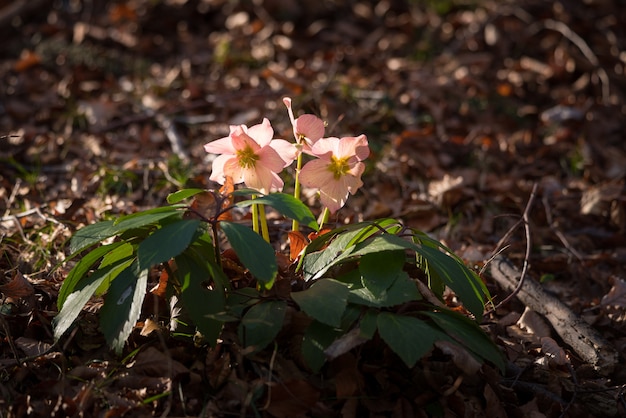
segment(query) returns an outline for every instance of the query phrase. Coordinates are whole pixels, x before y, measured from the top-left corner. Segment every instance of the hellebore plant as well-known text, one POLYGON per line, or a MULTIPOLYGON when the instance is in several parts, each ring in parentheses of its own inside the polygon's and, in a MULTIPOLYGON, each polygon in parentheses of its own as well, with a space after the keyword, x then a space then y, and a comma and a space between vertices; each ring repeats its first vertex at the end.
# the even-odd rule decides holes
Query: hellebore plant
MULTIPOLYGON (((281 191, 285 182, 277 174, 291 164, 296 156, 296 147, 283 139, 273 139, 274 132, 268 119, 264 119, 262 123, 249 128, 244 125, 230 126, 230 135, 209 143, 204 146, 206 152, 220 155, 214 160, 212 173, 210 179, 223 185, 226 177, 232 178, 235 184, 243 183, 250 188, 266 194, 272 191, 281 191)), ((252 208, 253 226, 254 232, 259 232, 259 218, 261 221, 262 236, 269 242, 269 234, 263 205, 254 204, 252 208)))
POLYGON ((322 218, 322 223, 328 219, 328 211, 334 213, 345 205, 349 194, 353 194, 363 185, 361 178, 365 168, 363 161, 370 153, 365 134, 357 137, 345 137, 340 139, 335 137, 323 138, 316 142, 311 148, 311 153, 319 158, 311 161, 302 168, 299 178, 301 183, 305 186, 319 189, 320 199, 325 209, 322 218))
MULTIPOLYGON (((294 197, 300 200, 300 173, 302 168, 303 152, 310 152, 311 146, 317 142, 324 135, 325 129, 325 123, 319 118, 310 114, 304 114, 295 119, 292 107, 292 102, 291 98, 285 97, 283 101, 288 110, 289 117, 293 127, 293 131, 296 142, 297 152, 297 160, 295 172, 294 197)), ((298 231, 298 223, 295 219, 292 224, 292 231, 298 231)))
POLYGON ((58 300, 59 313, 54 320, 54 336, 58 341, 72 326, 87 302, 93 295, 105 295, 100 314, 100 327, 109 345, 120 354, 140 319, 151 319, 172 335, 181 335, 176 312, 182 311, 197 334, 209 345, 217 345, 226 326, 236 326, 239 341, 233 342, 247 353, 256 353, 278 339, 289 311, 305 314, 309 322, 302 335, 302 357, 312 370, 319 370, 325 362, 373 339, 376 334, 410 368, 441 343, 466 352, 481 363, 486 359, 503 370, 503 355, 478 326, 489 294, 481 279, 445 246, 422 232, 405 227, 396 219, 382 219, 346 225, 322 231, 311 210, 300 199, 300 185, 318 191, 323 210, 321 224, 327 222, 328 214, 337 212, 363 184, 361 179, 370 150, 366 136, 325 137, 324 121, 306 113, 295 119, 291 99, 284 99, 293 128, 295 143, 273 138, 275 132, 267 118, 255 126, 231 125, 229 135, 206 144, 205 151, 217 155, 213 161, 210 179, 224 186, 218 190, 183 189, 168 196, 168 205, 79 228, 69 243, 70 259, 79 258, 61 287, 58 300), (292 222, 289 257, 272 247, 264 207, 269 206, 292 222), (159 282, 150 293, 167 301, 172 308, 169 317, 146 317, 142 309, 150 276, 159 282), (296 160, 294 195, 282 193, 284 183, 279 174, 296 160), (253 220, 253 230, 231 218, 231 209, 250 207, 253 220), (445 306, 443 296, 446 287, 453 291, 462 305, 453 310, 445 306), (311 231, 308 239, 297 230, 302 227, 311 231), (245 187, 236 191, 233 186, 243 183, 245 187), (231 249, 220 248, 226 240, 231 249), (281 280, 280 292, 273 286, 281 280))

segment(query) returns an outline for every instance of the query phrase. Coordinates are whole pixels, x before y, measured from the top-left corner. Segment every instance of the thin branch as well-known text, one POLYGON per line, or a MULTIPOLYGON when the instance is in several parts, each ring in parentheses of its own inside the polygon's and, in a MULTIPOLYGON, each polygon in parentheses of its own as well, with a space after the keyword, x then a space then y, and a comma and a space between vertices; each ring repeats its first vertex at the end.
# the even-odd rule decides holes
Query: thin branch
POLYGON ((552 30, 558 32, 566 38, 576 46, 587 60, 596 68, 596 72, 602 86, 602 99, 604 104, 608 104, 610 95, 610 84, 607 72, 601 65, 597 57, 589 46, 582 37, 581 37, 564 23, 562 22, 551 19, 547 19, 537 23, 531 28, 531 32, 536 32, 542 28, 552 30))
MULTIPOLYGON (((524 226, 526 241, 526 247, 522 270, 520 276, 519 281, 515 289, 503 300, 494 307, 488 311, 485 315, 491 314, 514 298, 518 294, 522 287, 526 278, 529 266, 529 261, 532 245, 529 218, 530 211, 535 199, 538 186, 538 183, 534 183, 531 193, 523 213, 521 222, 523 222, 524 226)), ((520 224, 518 222, 515 227, 520 224)))
POLYGON ((547 196, 544 196, 542 200, 543 203, 547 221, 550 228, 559 239, 567 250, 575 257, 580 261, 583 261, 583 257, 569 242, 563 233, 557 228, 555 223, 554 223, 551 211, 549 209, 549 204, 547 196))

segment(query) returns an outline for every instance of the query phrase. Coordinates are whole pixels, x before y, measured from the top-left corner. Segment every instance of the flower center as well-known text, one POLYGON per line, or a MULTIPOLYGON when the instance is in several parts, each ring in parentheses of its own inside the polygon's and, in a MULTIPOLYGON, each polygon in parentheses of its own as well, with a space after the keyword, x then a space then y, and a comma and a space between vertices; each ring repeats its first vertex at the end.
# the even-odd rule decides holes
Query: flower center
POLYGON ((334 157, 336 156, 331 156, 331 161, 328 167, 328 170, 333 173, 334 179, 338 180, 344 175, 349 172, 350 168, 348 162, 348 157, 340 158, 334 157))
POLYGON ((256 161, 260 158, 248 144, 244 149, 237 151, 237 156, 239 164, 242 168, 252 168, 256 165, 256 161))

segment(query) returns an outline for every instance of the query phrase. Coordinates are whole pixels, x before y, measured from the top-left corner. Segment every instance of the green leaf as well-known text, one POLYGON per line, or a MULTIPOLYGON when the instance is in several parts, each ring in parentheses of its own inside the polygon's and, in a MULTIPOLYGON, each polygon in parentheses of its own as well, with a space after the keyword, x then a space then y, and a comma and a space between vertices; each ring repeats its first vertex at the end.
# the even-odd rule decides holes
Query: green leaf
POLYGON ((134 254, 134 249, 132 245, 126 242, 122 242, 121 245, 107 253, 102 259, 102 260, 98 268, 102 268, 114 263, 121 259, 125 259, 129 257, 134 254))
MULTIPOLYGON (((420 249, 425 248, 429 248, 433 251, 438 251, 438 256, 448 257, 446 261, 450 260, 456 263, 455 267, 457 271, 456 277, 465 278, 457 283, 445 276, 436 278, 442 281, 455 291, 465 306, 476 316, 479 322, 482 315, 485 300, 490 298, 489 292, 485 284, 477 274, 466 266, 461 258, 456 255, 446 246, 422 232, 414 231, 413 239, 418 244, 420 249), (470 303, 463 299, 474 300, 473 308, 470 309, 470 303), (468 285, 463 288, 459 288, 459 285, 468 285)), ((435 275, 439 274, 438 268, 435 268, 435 275)), ((428 257, 427 251, 422 253, 425 257, 428 257)))
POLYGON ((72 268, 63 282, 58 295, 57 304, 59 311, 63 308, 65 301, 69 294, 74 292, 79 282, 84 278, 87 273, 98 260, 124 244, 122 241, 102 246, 93 250, 86 255, 72 268))
POLYGON ((195 263, 206 268, 210 276, 215 282, 214 290, 219 290, 225 298, 225 291, 231 289, 230 281, 215 258, 215 249, 213 245, 212 240, 209 234, 205 232, 192 242, 192 243, 185 252, 186 255, 194 259, 195 263))
POLYGON ((381 337, 387 344, 403 361, 409 368, 413 367, 419 359, 426 355, 433 347, 435 341, 441 339, 446 339, 445 335, 425 322, 416 318, 385 312, 383 312, 378 315, 377 321, 378 331, 381 337))
POLYGON ((257 290, 251 287, 243 287, 234 292, 229 293, 227 297, 227 304, 232 313, 240 318, 243 316, 244 312, 250 307, 258 303, 261 299, 261 293, 257 290))
POLYGON ((200 220, 191 219, 189 220, 180 220, 162 227, 156 231, 139 244, 137 252, 139 265, 139 270, 147 269, 160 263, 165 262, 176 256, 182 252, 189 246, 197 232, 200 224, 200 220))
POLYGON ((501 352, 484 331, 472 320, 460 314, 447 310, 432 312, 422 312, 430 318, 446 333, 466 348, 483 359, 491 362, 504 372, 505 366, 504 358, 501 352))
POLYGON ((128 230, 141 227, 152 224, 166 218, 173 216, 181 216, 180 208, 184 207, 184 205, 161 207, 129 215, 119 218, 115 221, 108 220, 86 226, 76 232, 70 241, 70 252, 73 254, 99 242, 128 230))
MULTIPOLYGON (((446 247, 434 240, 420 236, 420 245, 395 235, 389 234, 384 234, 373 237, 365 242, 359 243, 349 256, 353 257, 380 252, 407 249, 414 250, 426 263, 426 272, 454 290, 456 294, 467 309, 475 315, 478 322, 482 317, 484 306, 484 301, 487 294, 485 286, 477 275, 463 264, 456 256, 447 254, 442 251, 448 251, 446 247)), ((343 262, 343 257, 338 257, 335 262, 343 262)))
POLYGON ((236 190, 231 194, 234 196, 263 196, 259 191, 251 188, 241 188, 236 190))
POLYGON ((368 288, 359 288, 351 290, 348 297, 348 302, 356 304, 380 308, 396 306, 411 301, 421 300, 422 298, 416 285, 406 272, 401 272, 390 288, 375 296, 368 288))
POLYGON ((172 215, 177 214, 182 215, 181 209, 187 208, 187 206, 183 204, 175 204, 167 206, 157 207, 143 211, 129 214, 120 217, 115 220, 115 224, 124 224, 124 230, 134 228, 138 228, 147 225, 164 218, 167 214, 172 215))
POLYGON ((183 189, 172 193, 167 196, 167 202, 170 204, 175 204, 180 202, 188 198, 204 192, 204 189, 196 188, 191 188, 187 189, 183 189))
MULTIPOLYGON (((98 268, 100 270, 112 264, 116 263, 121 260, 125 260, 127 261, 134 257, 135 248, 131 244, 127 243, 123 243, 123 244, 106 254, 103 258, 98 268)), ((113 275, 106 280, 102 281, 100 285, 96 290, 95 295, 99 296, 105 293, 108 289, 112 280, 114 279, 116 275, 113 275)))
POLYGON ((377 318, 380 311, 368 309, 363 316, 361 320, 359 325, 360 331, 360 335, 368 339, 373 338, 377 328, 377 318))
POLYGON ((302 355, 307 365, 311 368, 313 372, 318 372, 326 361, 326 357, 324 350, 338 337, 342 334, 341 330, 316 321, 313 321, 307 328, 303 337, 302 344, 302 355))
POLYGON ((383 251, 367 254, 362 257, 359 262, 359 270, 362 276, 363 286, 375 296, 379 296, 394 283, 396 279, 402 271, 405 261, 405 250, 398 251, 383 251))
POLYGON ((482 290, 482 283, 475 273, 458 261, 439 250, 424 246, 418 249, 418 253, 424 257, 427 262, 430 275, 434 275, 441 280, 454 291, 456 295, 467 309, 475 315, 477 322, 481 320, 483 316, 485 295, 482 290))
POLYGON ((215 317, 226 312, 224 290, 217 285, 210 291, 205 284, 207 280, 211 275, 207 267, 211 263, 198 263, 193 256, 183 253, 175 258, 177 267, 177 275, 181 284, 181 300, 190 317, 194 322, 194 324, 211 346, 215 346, 218 338, 222 330, 224 321, 217 320, 215 317))
POLYGON ((365 239, 373 234, 383 231, 394 231, 393 233, 397 232, 395 228, 399 225, 397 220, 389 218, 382 219, 373 221, 368 221, 352 224, 343 225, 328 232, 314 239, 306 248, 307 253, 311 253, 323 249, 329 241, 339 235, 350 234, 345 246, 352 245, 357 241, 365 239))
MULTIPOLYGON (((302 266, 305 281, 318 279, 324 275, 329 268, 355 258, 360 255, 385 251, 389 251, 409 249, 413 248, 415 244, 399 237, 387 233, 377 236, 371 237, 377 233, 381 233, 382 225, 368 223, 355 230, 348 230, 337 235, 330 243, 327 247, 317 252, 310 253, 308 249, 303 259, 302 266)), ((393 229, 395 224, 386 221, 384 225, 393 229)), ((316 244, 317 239, 308 245, 310 246, 316 244)), ((333 235, 333 230, 329 234, 333 235)), ((324 238, 326 234, 321 237, 319 238, 324 238)))
POLYGON ((382 234, 360 243, 354 252, 353 255, 363 256, 369 254, 390 251, 395 251, 414 250, 418 247, 410 241, 396 235, 388 234, 382 234))
POLYGON ((148 269, 138 271, 138 263, 133 263, 132 265, 121 272, 113 282, 107 295, 100 311, 100 323, 102 331, 110 347, 120 354, 126 341, 130 335, 134 328, 136 323, 140 316, 142 304, 145 297, 148 277, 148 269))
POLYGON ((276 300, 259 303, 251 307, 246 313, 242 319, 238 329, 239 340, 247 347, 252 348, 253 352, 257 352, 261 350, 274 340, 282 328, 285 316, 287 305, 285 301, 280 301, 276 300))
POLYGON ((348 287, 342 283, 332 279, 321 279, 312 285, 309 289, 299 292, 292 292, 292 298, 306 314, 317 320, 330 326, 339 327, 341 323, 342 316, 346 308, 349 291, 348 287))
POLYGON ((246 207, 255 204, 264 204, 272 207, 283 215, 315 230, 318 231, 319 227, 314 216, 308 207, 298 199, 288 194, 280 193, 272 193, 272 194, 261 196, 254 199, 238 202, 235 206, 242 207, 246 207))
POLYGON ((313 253, 305 254, 302 266, 303 276, 305 281, 315 280, 321 278, 327 271, 331 267, 341 261, 343 261, 351 254, 354 249, 354 245, 349 245, 355 235, 360 233, 360 231, 353 231, 341 234, 337 236, 329 243, 327 247, 320 251, 313 253))
POLYGON ((228 239, 230 244, 245 267, 255 276, 257 280, 267 288, 271 288, 278 271, 277 263, 275 253, 273 247, 262 238, 261 236, 245 226, 231 222, 221 221, 220 226, 228 239))
POLYGON ((313 280, 321 277, 332 267, 359 257, 363 258, 369 254, 375 254, 383 252, 412 250, 416 252, 417 258, 420 262, 419 267, 423 269, 429 277, 431 287, 436 291, 438 283, 443 287, 447 285, 454 291, 467 309, 475 315, 479 322, 482 317, 484 306, 484 301, 488 296, 488 292, 484 284, 476 274, 465 266, 459 258, 455 256, 443 245, 423 234, 415 233, 413 238, 417 243, 393 234, 397 229, 397 224, 385 219, 384 227, 379 224, 363 226, 359 229, 342 232, 333 239, 326 248, 320 251, 311 253, 308 249, 302 260, 303 276, 305 280, 313 280), (376 225, 388 232, 376 234, 379 229, 376 225))
POLYGON ((79 315, 86 304, 98 289, 105 283, 109 283, 117 277, 120 273, 131 265, 134 260, 132 257, 125 260, 119 260, 97 270, 87 278, 79 282, 72 293, 67 296, 63 307, 58 314, 53 320, 54 337, 57 341, 68 329, 79 315))
POLYGON ((70 241, 69 249, 71 254, 73 254, 114 235, 117 233, 114 227, 114 223, 111 219, 106 221, 103 221, 83 227, 75 232, 70 241))

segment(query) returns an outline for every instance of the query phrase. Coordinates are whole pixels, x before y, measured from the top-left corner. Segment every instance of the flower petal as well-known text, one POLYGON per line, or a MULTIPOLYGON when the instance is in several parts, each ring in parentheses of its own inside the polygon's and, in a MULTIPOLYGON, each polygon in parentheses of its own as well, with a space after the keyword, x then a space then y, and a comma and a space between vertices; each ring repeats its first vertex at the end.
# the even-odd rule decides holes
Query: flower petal
POLYGON ((243 150, 250 147, 256 155, 261 148, 259 145, 249 134, 245 132, 242 125, 235 130, 230 136, 232 139, 232 144, 236 151, 243 150))
POLYGON ((336 181, 333 174, 328 167, 329 162, 319 159, 308 161, 300 171, 299 178, 300 183, 307 187, 320 189, 327 183, 331 181, 336 181))
POLYGON ((327 207, 332 214, 345 205, 349 194, 355 194, 358 189, 363 185, 362 181, 358 178, 348 174, 343 176, 338 180, 334 179, 331 181, 326 183, 322 189, 320 189, 320 198, 323 205, 327 207))
POLYGON ((247 134, 261 147, 268 145, 272 139, 274 134, 274 131, 269 120, 266 118, 264 118, 261 124, 253 125, 247 129, 247 134))
POLYGON ((362 180, 358 177, 352 176, 354 175, 347 174, 340 179, 342 183, 342 187, 345 187, 349 192, 349 193, 354 195, 359 188, 363 186, 363 184, 362 180))
POLYGON ((277 152, 280 157, 284 162, 284 167, 288 166, 296 159, 297 155, 297 149, 295 145, 287 141, 280 139, 275 139, 270 142, 269 146, 277 152))
POLYGON ((367 139, 365 135, 361 135, 357 137, 344 137, 339 140, 338 149, 336 154, 335 154, 338 158, 342 158, 354 156, 360 161, 366 158, 369 154, 369 149, 367 139))
POLYGON ((319 118, 314 115, 310 114, 305 114, 298 117, 295 122, 295 129, 297 134, 302 135, 306 138, 311 145, 318 141, 324 134, 325 129, 324 122, 319 118))
POLYGON ((285 162, 280 156, 276 150, 271 147, 267 146, 258 151, 257 155, 258 159, 256 162, 256 166, 262 166, 267 169, 273 172, 277 173, 281 171, 285 166, 285 162))
POLYGON ((204 145, 204 150, 209 153, 218 154, 234 154, 236 151, 233 145, 231 137, 227 136, 210 142, 204 145))
MULTIPOLYGON (((363 173, 365 169, 365 164, 361 162, 358 162, 349 170, 348 175, 355 177, 360 180, 361 176, 363 173)), ((363 186, 362 185, 362 184, 358 186, 359 187, 363 186)))
POLYGON ((244 181, 243 174, 243 170, 237 158, 233 157, 225 161, 223 172, 224 176, 230 176, 233 180, 234 184, 240 183, 244 181))
POLYGON ((295 133, 295 125, 296 125, 294 116, 292 108, 292 99, 288 97, 283 97, 283 102, 287 108, 290 120, 292 125, 294 129, 294 135, 295 133))
POLYGON ((320 190, 320 199, 322 204, 329 209, 330 213, 334 213, 345 205, 349 191, 342 180, 335 180, 333 177, 333 180, 325 184, 324 188, 320 190))
POLYGON ((213 160, 212 165, 212 171, 209 179, 216 182, 220 184, 224 184, 225 179, 224 172, 224 166, 226 162, 230 159, 235 158, 231 155, 227 154, 223 154, 218 156, 213 160))
POLYGON ((316 156, 322 159, 326 160, 330 160, 331 155, 338 156, 337 153, 339 146, 339 138, 335 137, 320 138, 311 148, 311 153, 316 156))
POLYGON ((355 151, 357 158, 361 161, 365 159, 370 155, 370 151, 369 144, 367 138, 364 134, 362 134, 357 137, 358 143, 358 144, 355 149, 355 151))
POLYGON ((264 194, 268 193, 273 189, 281 190, 284 183, 277 174, 263 166, 258 164, 253 168, 251 168, 242 170, 244 182, 246 186, 257 190, 264 194))

